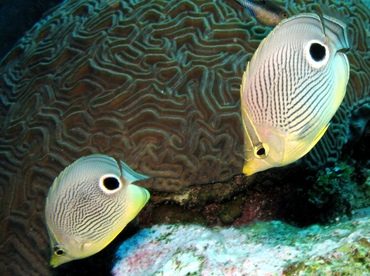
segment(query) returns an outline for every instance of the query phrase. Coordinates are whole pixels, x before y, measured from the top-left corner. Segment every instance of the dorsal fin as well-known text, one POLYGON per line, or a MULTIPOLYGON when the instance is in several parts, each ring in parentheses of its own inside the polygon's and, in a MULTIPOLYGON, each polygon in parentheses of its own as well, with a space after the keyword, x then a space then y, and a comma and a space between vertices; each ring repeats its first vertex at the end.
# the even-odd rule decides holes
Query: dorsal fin
POLYGON ((335 46, 337 50, 346 49, 350 48, 350 46, 348 38, 347 25, 339 20, 333 17, 323 14, 323 24, 325 32, 325 35, 329 37, 331 41, 333 41, 335 46))

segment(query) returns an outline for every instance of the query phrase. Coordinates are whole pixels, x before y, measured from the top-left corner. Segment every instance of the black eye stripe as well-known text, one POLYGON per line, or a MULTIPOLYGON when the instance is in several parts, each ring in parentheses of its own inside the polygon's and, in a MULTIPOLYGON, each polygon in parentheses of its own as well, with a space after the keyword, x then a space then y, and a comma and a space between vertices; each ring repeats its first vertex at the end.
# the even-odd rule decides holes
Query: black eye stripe
POLYGON ((265 143, 260 143, 254 147, 254 155, 258 158, 263 159, 261 158, 266 158, 269 154, 269 148, 267 144, 265 143))
POLYGON ((59 245, 55 245, 57 246, 54 246, 53 250, 55 255, 60 256, 65 255, 66 253, 66 249, 62 247, 64 246, 59 245))

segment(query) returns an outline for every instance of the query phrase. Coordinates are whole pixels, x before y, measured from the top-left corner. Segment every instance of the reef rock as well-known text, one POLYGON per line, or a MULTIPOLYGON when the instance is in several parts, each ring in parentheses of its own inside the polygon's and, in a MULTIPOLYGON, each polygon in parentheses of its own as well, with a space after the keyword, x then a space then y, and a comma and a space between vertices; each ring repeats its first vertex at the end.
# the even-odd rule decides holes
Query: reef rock
POLYGON ((370 229, 370 217, 366 216, 349 221, 326 226, 313 225, 307 228, 296 228, 278 221, 264 222, 259 222, 247 227, 233 228, 219 228, 211 229, 196 225, 158 225, 148 229, 144 229, 122 244, 117 253, 118 260, 112 271, 113 275, 137 276, 158 275, 290 275, 321 275, 329 273, 331 275, 363 275, 369 271, 370 229))

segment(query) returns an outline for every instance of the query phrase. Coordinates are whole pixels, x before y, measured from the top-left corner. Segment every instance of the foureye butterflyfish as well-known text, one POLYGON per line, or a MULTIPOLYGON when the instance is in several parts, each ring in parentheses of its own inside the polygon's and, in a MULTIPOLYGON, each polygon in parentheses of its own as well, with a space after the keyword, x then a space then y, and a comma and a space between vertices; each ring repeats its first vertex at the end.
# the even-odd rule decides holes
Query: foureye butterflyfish
POLYGON ((64 263, 74 260, 88 257, 98 252, 108 245, 139 212, 147 202, 150 196, 149 191, 131 183, 148 177, 134 172, 128 165, 109 156, 98 154, 93 154, 79 159, 64 169, 54 181, 47 196, 45 210, 46 224, 50 240, 51 250, 52 251, 50 265, 56 267, 64 263))
POLYGON ((349 48, 346 25, 337 19, 324 15, 322 19, 316 14, 301 14, 284 20, 262 41, 248 65, 242 79, 241 92, 241 105, 244 134, 244 147, 246 159, 243 172, 248 175, 274 167, 284 166, 297 160, 309 152, 320 139, 327 129, 331 119, 340 105, 344 97, 349 76, 349 64, 346 56, 341 50, 349 48))

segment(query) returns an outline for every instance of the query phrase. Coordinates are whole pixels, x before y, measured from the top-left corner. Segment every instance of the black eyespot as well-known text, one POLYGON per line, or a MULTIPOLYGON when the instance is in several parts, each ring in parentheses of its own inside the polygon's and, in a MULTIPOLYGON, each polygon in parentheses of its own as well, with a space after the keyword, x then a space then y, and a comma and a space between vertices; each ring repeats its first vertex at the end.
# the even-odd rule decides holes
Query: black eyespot
POLYGON ((103 180, 103 184, 106 189, 112 191, 117 189, 118 187, 119 189, 120 184, 119 180, 117 178, 113 177, 108 177, 104 179, 103 180))
POLYGON ((325 57, 326 53, 326 48, 322 45, 318 43, 312 43, 309 50, 310 55, 314 61, 318 62, 322 61, 325 57))
POLYGON ((55 255, 60 256, 64 255, 66 252, 66 250, 62 247, 60 245, 56 245, 53 249, 55 255))

